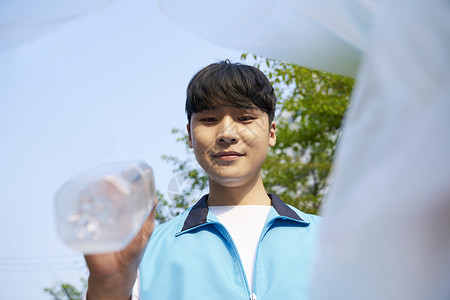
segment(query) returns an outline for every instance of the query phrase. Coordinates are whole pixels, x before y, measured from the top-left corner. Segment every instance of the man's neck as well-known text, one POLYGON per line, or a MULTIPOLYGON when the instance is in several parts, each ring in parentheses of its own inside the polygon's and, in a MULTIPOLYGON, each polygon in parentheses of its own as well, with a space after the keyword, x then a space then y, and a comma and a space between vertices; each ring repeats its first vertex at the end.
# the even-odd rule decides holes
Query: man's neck
POLYGON ((208 205, 211 206, 240 205, 271 205, 271 201, 266 192, 260 175, 255 181, 247 184, 238 186, 232 187, 221 185, 215 182, 210 180, 210 190, 208 200, 208 205))

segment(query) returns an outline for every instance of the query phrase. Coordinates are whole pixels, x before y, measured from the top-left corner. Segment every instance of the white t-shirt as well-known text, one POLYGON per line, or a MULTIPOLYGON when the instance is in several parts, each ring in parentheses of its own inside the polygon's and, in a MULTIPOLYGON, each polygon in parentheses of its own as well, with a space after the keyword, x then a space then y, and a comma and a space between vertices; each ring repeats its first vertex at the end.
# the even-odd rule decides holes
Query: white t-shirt
POLYGON ((257 205, 240 205, 236 206, 209 206, 210 211, 213 213, 226 228, 230 234, 235 244, 240 256, 250 288, 252 291, 253 283, 253 273, 256 250, 264 224, 271 206, 257 205))

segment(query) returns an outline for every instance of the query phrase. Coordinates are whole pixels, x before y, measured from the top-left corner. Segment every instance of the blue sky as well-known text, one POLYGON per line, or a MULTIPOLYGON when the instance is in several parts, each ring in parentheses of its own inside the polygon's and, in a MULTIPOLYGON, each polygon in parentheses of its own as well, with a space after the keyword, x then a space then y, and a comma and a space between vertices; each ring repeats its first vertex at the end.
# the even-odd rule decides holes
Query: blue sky
POLYGON ((182 157, 186 155, 184 146, 175 142, 171 128, 185 128, 184 102, 186 85, 194 73, 207 64, 226 58, 237 61, 241 52, 216 46, 193 35, 167 20, 159 11, 155 2, 142 0, 128 1, 117 0, 97 13, 65 23, 50 32, 12 49, 0 53, 0 158, 0 190, 2 195, 0 214, 0 296, 5 299, 49 299, 42 288, 55 286, 64 281, 78 284, 78 278, 87 276, 82 256, 69 248, 58 239, 56 231, 53 198, 60 185, 77 174, 104 162, 131 159, 143 159, 154 167, 157 188, 165 194, 172 176, 172 166, 161 160, 161 155, 166 154, 182 157))

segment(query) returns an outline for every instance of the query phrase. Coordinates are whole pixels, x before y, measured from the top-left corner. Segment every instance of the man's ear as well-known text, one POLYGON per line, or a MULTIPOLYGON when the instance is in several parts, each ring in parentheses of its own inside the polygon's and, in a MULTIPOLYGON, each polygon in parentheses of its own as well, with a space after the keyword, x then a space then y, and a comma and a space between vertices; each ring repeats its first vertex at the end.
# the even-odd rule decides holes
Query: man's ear
POLYGON ((272 121, 272 122, 269 128, 269 146, 274 147, 276 143, 276 126, 275 122, 272 121))
POLYGON ((186 126, 186 127, 188 134, 188 144, 189 148, 191 148, 192 150, 193 147, 191 135, 189 122, 186 126))

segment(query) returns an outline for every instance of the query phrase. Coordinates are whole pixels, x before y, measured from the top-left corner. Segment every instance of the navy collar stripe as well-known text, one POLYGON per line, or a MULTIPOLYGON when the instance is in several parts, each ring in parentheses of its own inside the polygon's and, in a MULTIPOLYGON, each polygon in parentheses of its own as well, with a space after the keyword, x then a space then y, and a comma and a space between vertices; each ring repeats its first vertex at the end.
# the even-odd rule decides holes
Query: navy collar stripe
POLYGON ((208 208, 207 204, 208 194, 202 197, 193 207, 190 211, 184 223, 183 227, 181 231, 184 231, 202 224, 207 223, 207 217, 209 209, 208 208))
POLYGON ((272 202, 272 205, 277 212, 280 216, 284 216, 289 218, 301 221, 305 221, 285 203, 278 197, 276 195, 272 194, 268 194, 268 195, 272 202))
MULTIPOLYGON (((187 230, 205 223, 207 223, 207 216, 209 210, 207 204, 208 194, 202 197, 192 208, 189 213, 185 221, 181 232, 187 230)), ((269 198, 271 199, 272 205, 278 214, 282 216, 301 221, 305 221, 297 215, 287 204, 283 202, 280 198, 273 194, 268 194, 269 198)))

